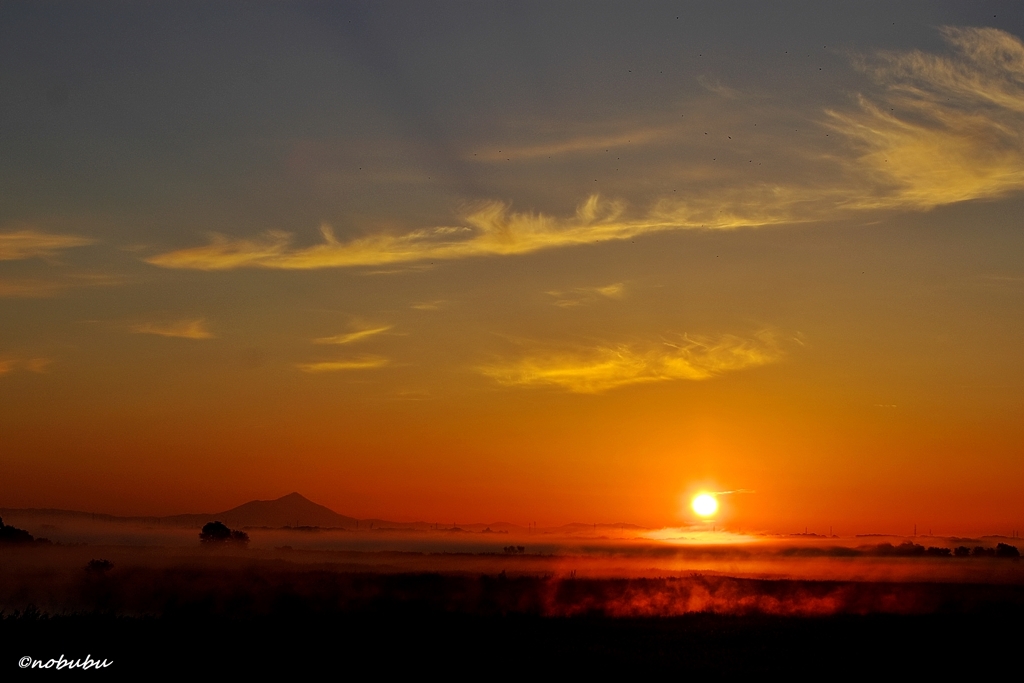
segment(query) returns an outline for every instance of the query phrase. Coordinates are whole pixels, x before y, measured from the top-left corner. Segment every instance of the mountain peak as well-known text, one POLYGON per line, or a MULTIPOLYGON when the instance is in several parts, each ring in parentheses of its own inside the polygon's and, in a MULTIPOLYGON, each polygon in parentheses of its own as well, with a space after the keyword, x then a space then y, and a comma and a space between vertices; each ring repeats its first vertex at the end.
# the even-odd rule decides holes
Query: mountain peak
POLYGON ((348 527, 355 526, 356 519, 341 515, 326 507, 313 502, 297 492, 293 492, 274 500, 254 500, 217 514, 217 518, 229 525, 238 527, 251 526, 284 527, 312 526, 327 527, 348 527))
POLYGON ((283 496, 271 502, 287 501, 290 500, 312 502, 307 498, 303 496, 297 492, 293 492, 283 496))

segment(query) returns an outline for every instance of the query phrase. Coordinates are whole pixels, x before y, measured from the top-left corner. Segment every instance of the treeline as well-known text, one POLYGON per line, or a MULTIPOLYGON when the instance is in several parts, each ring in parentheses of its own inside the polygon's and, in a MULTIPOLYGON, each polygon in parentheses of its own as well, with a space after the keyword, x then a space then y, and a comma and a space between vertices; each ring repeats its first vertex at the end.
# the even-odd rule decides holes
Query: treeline
POLYGON ((1019 559, 1021 555, 1018 547, 1000 542, 994 547, 977 546, 973 547, 961 546, 954 548, 929 546, 928 547, 908 541, 897 545, 884 543, 853 548, 841 546, 821 547, 793 547, 780 549, 776 554, 786 557, 851 557, 952 558, 984 558, 1019 559))
POLYGON ((1021 557, 1017 547, 999 542, 995 548, 979 546, 971 548, 962 545, 954 549, 943 547, 927 547, 908 541, 895 546, 889 543, 879 544, 867 550, 868 554, 884 556, 909 557, 992 557, 1010 559, 1021 557))

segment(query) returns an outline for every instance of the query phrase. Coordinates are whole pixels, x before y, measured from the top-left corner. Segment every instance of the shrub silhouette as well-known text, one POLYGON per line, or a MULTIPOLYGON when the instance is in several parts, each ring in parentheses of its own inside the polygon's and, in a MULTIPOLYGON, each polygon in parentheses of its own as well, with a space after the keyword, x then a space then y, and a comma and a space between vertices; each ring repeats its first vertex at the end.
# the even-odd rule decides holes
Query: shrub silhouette
POLYGON ((954 550, 953 554, 957 557, 966 557, 970 556, 971 552, 970 548, 963 546, 959 546, 954 550))
POLYGON ((30 543, 34 541, 34 537, 26 531, 9 525, 4 525, 0 517, 0 543, 10 543, 15 544, 26 543, 30 543))
POLYGON ((113 563, 105 559, 93 559, 88 562, 85 568, 87 572, 101 574, 106 572, 113 568, 113 563))
POLYGON ((995 550, 995 556, 1002 558, 1020 558, 1020 551, 1014 546, 1003 543, 998 543, 995 550))
POLYGON ((225 543, 233 543, 246 544, 250 541, 248 534, 244 532, 230 529, 225 525, 219 521, 215 521, 205 524, 199 535, 200 543, 213 545, 225 543))

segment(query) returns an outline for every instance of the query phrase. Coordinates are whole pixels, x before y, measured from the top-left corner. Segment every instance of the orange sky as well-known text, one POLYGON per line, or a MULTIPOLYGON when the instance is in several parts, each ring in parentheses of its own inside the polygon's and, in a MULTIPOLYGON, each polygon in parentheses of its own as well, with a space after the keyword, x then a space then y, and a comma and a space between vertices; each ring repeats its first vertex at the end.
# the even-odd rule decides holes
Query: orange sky
POLYGON ((226 6, 198 18, 176 8, 6 7, 0 61, 0 175, 6 189, 0 213, 0 507, 59 507, 125 514, 213 511, 297 491, 346 515, 427 521, 632 522, 656 526, 693 522, 687 498, 698 489, 725 491, 719 523, 742 530, 867 532, 1008 533, 1023 526, 1024 304, 1024 195, 1024 26, 987 6, 794 10, 741 4, 714 9, 525 6, 509 16, 492 7, 387 5, 325 8, 294 3, 237 16, 226 6))

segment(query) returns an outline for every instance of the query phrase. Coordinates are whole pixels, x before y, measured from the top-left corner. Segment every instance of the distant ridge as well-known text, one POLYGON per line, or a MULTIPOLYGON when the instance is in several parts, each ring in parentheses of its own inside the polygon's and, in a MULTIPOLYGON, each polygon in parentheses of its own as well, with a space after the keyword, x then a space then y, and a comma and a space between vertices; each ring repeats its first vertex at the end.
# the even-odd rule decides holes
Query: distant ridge
MULTIPOLYGON (((219 521, 233 528, 259 528, 309 527, 379 531, 444 531, 453 529, 442 523, 414 522, 398 522, 377 518, 359 519, 339 514, 328 508, 313 502, 295 491, 275 500, 254 500, 222 512, 181 514, 162 517, 150 516, 124 516, 59 509, 20 508, 0 508, 0 516, 21 520, 31 519, 36 523, 64 523, 75 520, 120 524, 131 523, 159 526, 198 528, 211 521, 219 521)), ((510 530, 524 531, 525 527, 505 522, 464 524, 456 530, 470 532, 506 532, 510 530)))
POLYGON ((248 502, 226 511, 210 514, 192 514, 178 515, 161 518, 164 523, 187 525, 203 524, 214 519, 224 523, 231 527, 313 527, 356 528, 358 520, 337 513, 324 506, 314 503, 297 492, 293 492, 280 498, 272 500, 256 500, 248 502))
MULTIPOLYGON (((289 527, 359 528, 361 520, 341 515, 326 507, 313 502, 296 492, 274 500, 255 500, 221 512, 171 515, 166 517, 144 516, 121 516, 56 509, 30 509, 0 508, 0 516, 9 516, 13 518, 44 518, 56 521, 72 519, 111 523, 141 523, 153 525, 200 527, 210 521, 220 521, 233 528, 250 527, 268 527, 272 528, 289 527)), ((382 520, 373 520, 377 527, 390 524, 382 520)))

